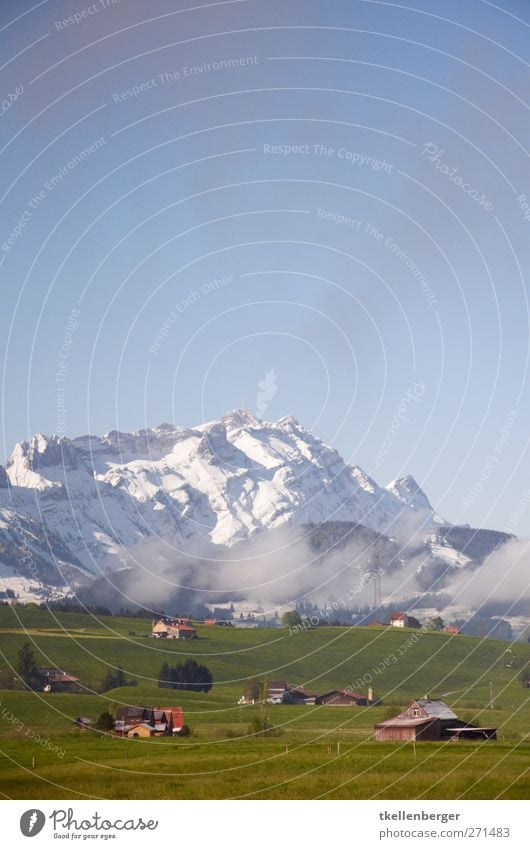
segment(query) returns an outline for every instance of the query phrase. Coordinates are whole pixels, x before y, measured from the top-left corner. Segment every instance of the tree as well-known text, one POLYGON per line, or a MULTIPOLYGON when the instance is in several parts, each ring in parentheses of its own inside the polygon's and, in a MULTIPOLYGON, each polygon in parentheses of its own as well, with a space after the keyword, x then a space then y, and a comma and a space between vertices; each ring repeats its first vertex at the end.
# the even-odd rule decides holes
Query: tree
POLYGON ((127 680, 123 669, 119 667, 115 670, 109 669, 104 678, 101 687, 101 691, 104 692, 120 687, 129 686, 135 686, 138 682, 134 680, 127 680))
POLYGON ((167 662, 163 663, 158 676, 158 686, 162 688, 170 688, 172 685, 172 681, 171 668, 167 662))
POLYGON ((104 711, 98 718, 95 726, 98 730, 107 731, 111 731, 114 729, 115 721, 114 716, 107 711, 104 711))
POLYGON ((257 702, 261 700, 264 684, 263 682, 256 679, 250 679, 247 683, 244 689, 244 695, 247 702, 257 702))
POLYGON ((166 661, 159 670, 158 683, 160 687, 184 690, 199 691, 208 692, 213 687, 213 677, 211 672, 205 665, 198 663, 194 660, 188 659, 184 663, 180 663, 171 668, 166 661))
POLYGON ((21 689, 20 678, 14 673, 12 669, 8 668, 0 669, 0 689, 12 690, 17 689, 21 689))
POLYGON ((440 616, 436 616, 431 618, 427 623, 427 628, 432 630, 441 631, 444 629, 444 621, 440 616))
POLYGON ((30 643, 26 642, 20 649, 18 654, 17 673, 24 684, 30 689, 36 689, 41 687, 41 677, 37 667, 34 654, 32 649, 30 643))
POLYGON ((286 627, 294 627, 301 624, 301 618, 299 614, 296 610, 291 610, 285 612, 282 616, 281 620, 282 624, 286 627))

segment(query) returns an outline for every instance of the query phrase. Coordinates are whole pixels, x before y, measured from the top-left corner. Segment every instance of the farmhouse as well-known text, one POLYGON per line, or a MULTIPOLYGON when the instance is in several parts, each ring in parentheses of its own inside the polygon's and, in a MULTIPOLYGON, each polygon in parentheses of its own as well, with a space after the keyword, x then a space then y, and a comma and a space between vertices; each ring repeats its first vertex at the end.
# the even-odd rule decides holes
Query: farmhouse
POLYGON ((383 742, 398 742, 449 739, 457 740, 462 739, 496 739, 496 729, 488 728, 478 728, 458 719, 457 715, 442 701, 425 698, 415 700, 397 716, 374 725, 375 737, 376 741, 383 742))
POLYGON ((78 688, 80 683, 78 678, 69 674, 58 668, 39 668, 37 670, 41 680, 41 685, 44 692, 64 692, 78 688))
POLYGON ((117 736, 126 737, 171 736, 179 732, 184 725, 182 708, 178 706, 168 707, 143 707, 127 706, 118 708, 114 731, 117 736))
POLYGON ((166 617, 162 617, 153 621, 152 630, 152 636, 156 638, 185 639, 195 639, 198 637, 196 629, 191 624, 189 619, 166 617))
POLYGON ((285 680, 272 680, 267 682, 267 686, 268 696, 267 701, 272 704, 282 703, 287 692, 288 692, 296 688, 296 685, 292 684, 285 680))
POLYGON ((390 624, 392 627, 411 628, 421 628, 421 624, 415 617, 411 616, 410 617, 407 613, 401 612, 391 614, 390 619, 390 624))

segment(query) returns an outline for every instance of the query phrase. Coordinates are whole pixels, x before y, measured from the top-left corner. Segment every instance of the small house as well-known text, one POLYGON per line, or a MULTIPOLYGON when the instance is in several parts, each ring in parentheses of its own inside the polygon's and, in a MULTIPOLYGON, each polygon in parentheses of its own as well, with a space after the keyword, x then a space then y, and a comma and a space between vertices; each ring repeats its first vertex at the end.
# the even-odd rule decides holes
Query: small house
POLYGON ((415 617, 411 616, 406 613, 402 612, 391 614, 390 619, 390 624, 392 627, 409 628, 421 628, 421 624, 415 617))
POLYGON ((458 626, 451 625, 444 627, 444 632, 448 634, 455 635, 456 635, 460 634, 460 630, 458 626))
POLYGON ((141 723, 130 726, 127 730, 126 735, 128 738, 132 738, 149 737, 154 736, 155 732, 154 727, 148 723, 141 723))
POLYGON ((62 670, 57 668, 39 668, 37 670, 41 680, 41 685, 44 692, 67 692, 78 688, 80 683, 78 678, 69 674, 62 670))

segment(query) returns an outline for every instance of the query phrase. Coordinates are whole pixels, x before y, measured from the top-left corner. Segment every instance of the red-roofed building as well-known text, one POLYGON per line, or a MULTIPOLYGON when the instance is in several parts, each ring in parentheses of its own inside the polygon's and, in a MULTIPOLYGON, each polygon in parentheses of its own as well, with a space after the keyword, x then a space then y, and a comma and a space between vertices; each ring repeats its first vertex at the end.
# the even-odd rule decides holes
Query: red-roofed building
POLYGON ((118 708, 114 731, 117 736, 172 736, 181 730, 184 724, 183 712, 181 706, 163 707, 142 707, 128 706, 118 708), (146 732, 150 729, 150 733, 146 732))
POLYGON ((392 627, 411 628, 421 628, 421 624, 415 617, 411 616, 406 613, 401 612, 391 614, 390 619, 390 624, 392 627))
POLYGON ((195 639, 198 637, 196 629, 190 623, 188 619, 183 619, 167 617, 163 617, 153 621, 152 630, 152 636, 156 638, 185 639, 195 639))
POLYGON ((178 706, 172 707, 161 707, 160 709, 165 715, 168 726, 168 733, 174 734, 181 730, 184 724, 183 712, 182 707, 178 706))

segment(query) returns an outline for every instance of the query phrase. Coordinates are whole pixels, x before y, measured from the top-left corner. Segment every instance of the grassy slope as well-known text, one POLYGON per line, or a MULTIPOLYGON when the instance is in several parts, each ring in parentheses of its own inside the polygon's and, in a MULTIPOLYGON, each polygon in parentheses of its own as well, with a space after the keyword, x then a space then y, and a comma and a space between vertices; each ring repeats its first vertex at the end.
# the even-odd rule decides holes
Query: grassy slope
POLYGON ((505 666, 506 643, 425 632, 404 650, 413 633, 366 628, 325 628, 291 635, 285 630, 246 630, 199 627, 200 640, 184 644, 128 636, 130 631, 149 633, 147 621, 102 617, 99 622, 90 616, 4 608, 0 610, 0 646, 6 659, 13 663, 21 644, 29 638, 42 665, 58 665, 79 676, 87 689, 83 694, 37 694, 1 691, 0 744, 4 757, 0 762, 0 788, 14 798, 64 798, 82 793, 107 798, 163 797, 220 798, 258 792, 257 798, 310 798, 329 791, 334 797, 414 798, 425 791, 428 798, 454 798, 464 792, 471 798, 496 796, 511 784, 508 797, 523 797, 530 745, 524 740, 530 715, 528 694, 518 681, 518 671, 530 661, 530 645, 513 646, 514 666, 505 666), (389 715, 413 697, 459 691, 446 699, 462 718, 500 727, 498 744, 419 744, 415 761, 410 745, 374 744, 371 739, 373 722, 389 715), (286 678, 320 693, 335 686, 348 686, 364 676, 372 675, 374 688, 385 704, 379 708, 350 708, 268 706, 264 712, 281 737, 248 738, 248 722, 261 708, 236 706, 247 677, 286 678), (194 732, 190 740, 125 741, 72 731, 72 719, 79 714, 96 715, 124 703, 180 703, 194 732), (163 691, 156 687, 156 675, 163 660, 175 661, 191 655, 200 658, 212 669, 216 684, 209 694, 163 691), (93 692, 109 665, 120 665, 140 685, 101 695, 93 692), (61 758, 33 739, 38 732, 65 753, 61 758), (495 692, 496 710, 487 709, 491 681, 495 692), (31 757, 37 757, 37 769, 31 770, 31 757))

